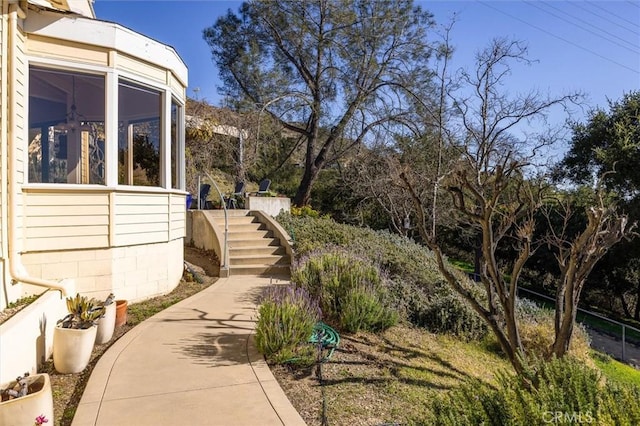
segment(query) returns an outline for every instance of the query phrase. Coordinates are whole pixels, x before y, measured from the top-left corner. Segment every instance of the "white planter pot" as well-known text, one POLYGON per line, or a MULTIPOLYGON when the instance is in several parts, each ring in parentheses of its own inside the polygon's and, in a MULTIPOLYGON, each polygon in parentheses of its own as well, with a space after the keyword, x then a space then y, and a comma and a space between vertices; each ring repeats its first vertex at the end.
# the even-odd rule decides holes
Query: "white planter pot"
MULTIPOLYGON (((35 424, 36 417, 42 415, 49 420, 49 424, 53 424, 54 418, 52 393, 49 374, 35 374, 27 378, 30 393, 25 396, 0 403, 0 425, 12 426, 29 425, 35 424)), ((0 386, 0 388, 13 388, 14 382, 6 385, 0 386)))
POLYGON ((55 370, 60 373, 64 374, 81 372, 89 363, 96 338, 97 328, 95 325, 87 329, 77 329, 63 328, 56 326, 54 330, 53 347, 53 358, 55 370))
POLYGON ((98 320, 97 326, 97 330, 95 344, 102 344, 106 343, 111 340, 114 332, 115 327, 116 313, 116 303, 114 302, 105 307, 105 313, 103 317, 98 320))

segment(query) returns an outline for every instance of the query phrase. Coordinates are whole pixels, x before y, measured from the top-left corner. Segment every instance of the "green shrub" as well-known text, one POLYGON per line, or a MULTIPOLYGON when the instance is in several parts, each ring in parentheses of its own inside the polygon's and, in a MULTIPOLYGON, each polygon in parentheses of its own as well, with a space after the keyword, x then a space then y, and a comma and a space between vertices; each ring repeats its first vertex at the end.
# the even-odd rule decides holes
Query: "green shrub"
POLYGON ((386 232, 340 224, 329 218, 296 217, 282 213, 277 219, 295 238, 295 248, 297 259, 306 258, 312 252, 338 246, 354 255, 379 265, 389 277, 388 292, 390 303, 405 318, 413 324, 436 332, 453 334, 468 339, 482 338, 486 333, 487 329, 479 315, 455 294, 445 282, 430 251, 424 247, 404 237, 386 232))
POLYGON ((428 290, 442 280, 434 258, 429 250, 406 238, 384 231, 374 231, 370 229, 337 223, 332 219, 325 217, 316 218, 282 214, 277 217, 279 222, 294 238, 294 246, 297 257, 304 257, 311 252, 337 246, 367 258, 381 266, 392 278, 399 277, 422 286, 428 290))
POLYGON ((416 322, 428 329, 437 333, 445 333, 460 337, 466 340, 479 340, 485 337, 488 333, 488 328, 486 324, 478 314, 474 311, 457 295, 450 292, 442 292, 431 300, 419 317, 416 322))
POLYGON ((367 260, 340 249, 330 249, 325 252, 314 252, 305 257, 295 264, 292 273, 292 280, 296 285, 304 288, 314 297, 318 299, 326 321, 333 323, 339 328, 351 332, 356 332, 360 330, 376 331, 386 329, 397 322, 397 314, 388 305, 387 291, 383 277, 379 269, 367 260))
POLYGON ((381 303, 379 292, 372 288, 367 286, 358 286, 348 291, 344 297, 339 315, 339 321, 342 327, 348 332, 355 333, 361 330, 379 331, 384 330, 396 324, 398 320, 398 314, 394 311, 386 307, 381 303))
MULTIPOLYGON (((433 417, 425 424, 452 425, 533 425, 555 423, 588 423, 600 425, 634 425, 640 423, 640 388, 633 386, 604 381, 599 371, 591 368, 572 358, 567 357, 546 362, 540 362, 521 377, 502 373, 495 388, 477 380, 470 381, 458 389, 435 399, 432 404, 433 417)), ((417 423, 423 423, 423 419, 417 423)))
POLYGON ((256 327, 256 343, 258 350, 272 362, 279 363, 296 360, 302 363, 313 363, 313 346, 306 344, 312 334, 314 325, 321 319, 321 313, 317 300, 311 297, 305 289, 291 286, 280 286, 271 289, 267 292, 259 308, 259 315, 256 327))
POLYGON ((290 210, 291 215, 294 216, 298 216, 316 218, 320 217, 320 213, 316 210, 314 210, 311 206, 307 205, 300 207, 292 206, 290 210))

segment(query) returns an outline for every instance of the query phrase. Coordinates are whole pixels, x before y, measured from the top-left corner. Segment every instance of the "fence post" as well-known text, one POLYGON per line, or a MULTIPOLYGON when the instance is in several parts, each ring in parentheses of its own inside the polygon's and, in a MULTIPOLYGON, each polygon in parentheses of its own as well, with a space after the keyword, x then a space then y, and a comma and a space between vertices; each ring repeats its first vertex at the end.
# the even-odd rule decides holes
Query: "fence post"
POLYGON ((624 324, 622 324, 622 361, 624 362, 626 358, 625 349, 626 349, 625 334, 625 328, 626 328, 624 324))

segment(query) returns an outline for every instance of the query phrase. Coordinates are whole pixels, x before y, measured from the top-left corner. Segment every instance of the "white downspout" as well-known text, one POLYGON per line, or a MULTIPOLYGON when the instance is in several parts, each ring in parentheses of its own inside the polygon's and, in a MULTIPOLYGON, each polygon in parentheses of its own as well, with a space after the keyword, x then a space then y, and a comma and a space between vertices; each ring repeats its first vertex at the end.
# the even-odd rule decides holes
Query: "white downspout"
POLYGON ((17 124, 16 97, 17 57, 16 53, 17 47, 18 18, 25 19, 26 15, 19 5, 10 3, 9 16, 9 27, 10 75, 8 80, 11 86, 9 92, 10 123, 8 127, 9 131, 9 136, 8 140, 10 144, 9 155, 10 159, 9 166, 9 201, 8 224, 9 264, 10 274, 13 281, 47 288, 60 291, 63 297, 70 296, 74 291, 74 280, 64 280, 57 282, 37 278, 29 276, 25 268, 22 264, 20 254, 17 248, 17 231, 16 227, 18 204, 17 200, 20 190, 17 180, 17 151, 15 147, 18 128, 17 124))

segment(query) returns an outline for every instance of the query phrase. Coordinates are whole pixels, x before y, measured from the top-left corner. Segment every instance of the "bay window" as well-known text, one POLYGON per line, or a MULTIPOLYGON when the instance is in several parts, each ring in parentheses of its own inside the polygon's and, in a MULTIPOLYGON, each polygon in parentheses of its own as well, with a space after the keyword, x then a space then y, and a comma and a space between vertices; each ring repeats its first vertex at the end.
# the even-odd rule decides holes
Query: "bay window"
POLYGON ((171 136, 170 140, 171 146, 170 150, 171 154, 171 188, 178 189, 182 186, 181 182, 182 170, 181 172, 180 152, 182 136, 180 132, 181 127, 179 125, 182 121, 182 115, 183 111, 182 106, 177 103, 174 99, 172 99, 171 108, 171 136))
POLYGON ((120 79, 118 90, 118 185, 161 186, 160 176, 161 164, 162 105, 162 96, 161 92, 120 79))
POLYGON ((64 183, 105 184, 105 76, 77 72, 31 67, 29 77, 29 119, 28 174, 30 183, 64 183))
POLYGON ((107 79, 107 73, 75 71, 37 65, 29 65, 29 137, 27 174, 29 183, 116 185, 150 186, 171 189, 183 189, 184 133, 184 106, 175 99, 169 90, 157 88, 121 76, 107 79), (113 94, 109 99, 117 99, 117 107, 106 105, 107 94, 113 94))

